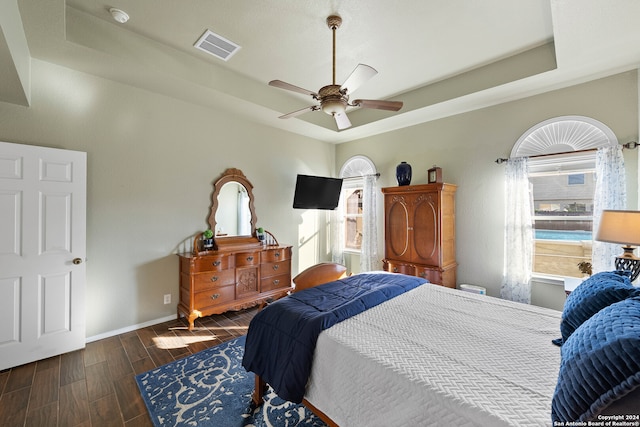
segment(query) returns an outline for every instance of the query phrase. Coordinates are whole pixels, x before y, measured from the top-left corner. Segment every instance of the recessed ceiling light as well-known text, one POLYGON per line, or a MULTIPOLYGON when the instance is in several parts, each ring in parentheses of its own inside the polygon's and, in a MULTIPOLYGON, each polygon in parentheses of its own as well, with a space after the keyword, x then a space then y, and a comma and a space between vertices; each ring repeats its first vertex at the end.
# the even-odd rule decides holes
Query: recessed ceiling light
POLYGON ((129 19, 129 15, 125 12, 119 9, 115 8, 110 8, 109 11, 111 14, 114 20, 120 23, 126 23, 129 19))

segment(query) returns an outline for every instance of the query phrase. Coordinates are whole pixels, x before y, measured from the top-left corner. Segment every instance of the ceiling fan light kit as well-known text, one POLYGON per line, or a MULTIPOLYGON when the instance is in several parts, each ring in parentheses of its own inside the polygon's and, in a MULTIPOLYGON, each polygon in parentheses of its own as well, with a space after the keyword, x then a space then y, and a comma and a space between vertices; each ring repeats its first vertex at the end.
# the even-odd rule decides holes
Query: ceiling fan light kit
POLYGON ((336 31, 342 23, 341 17, 337 15, 332 15, 326 18, 327 25, 333 34, 333 57, 332 84, 324 86, 316 93, 285 82, 280 80, 271 80, 268 85, 308 95, 321 104, 313 105, 278 117, 284 119, 303 114, 307 112, 320 110, 334 117, 339 131, 348 128, 352 125, 346 113, 347 107, 356 107, 377 109, 391 111, 399 111, 404 104, 399 101, 369 100, 356 100, 349 104, 349 95, 365 82, 378 73, 374 68, 364 64, 359 64, 343 84, 338 86, 335 82, 336 66, 336 31))

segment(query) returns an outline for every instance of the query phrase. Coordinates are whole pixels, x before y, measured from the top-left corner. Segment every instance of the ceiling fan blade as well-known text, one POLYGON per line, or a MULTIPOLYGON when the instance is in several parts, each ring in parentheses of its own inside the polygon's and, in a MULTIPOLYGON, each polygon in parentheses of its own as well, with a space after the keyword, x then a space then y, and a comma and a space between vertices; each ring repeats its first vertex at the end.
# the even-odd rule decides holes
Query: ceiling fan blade
POLYGON ((393 111, 397 111, 401 109, 403 105, 403 102, 399 101, 370 100, 365 100, 360 99, 353 101, 352 106, 358 106, 364 108, 368 108, 384 110, 393 111))
POLYGON ((296 92, 312 96, 312 97, 317 98, 318 95, 315 93, 306 89, 284 82, 280 80, 273 80, 269 82, 270 86, 278 87, 279 88, 296 92))
POLYGON ((312 105, 314 106, 309 106, 299 110, 297 110, 281 116, 279 116, 280 119, 284 119, 297 116, 305 113, 311 111, 316 111, 320 109, 320 106, 316 105, 312 105))
POLYGON ((364 64, 358 64, 351 74, 343 84, 341 87, 341 90, 346 90, 347 93, 352 93, 364 83, 370 79, 378 73, 374 68, 364 64))
POLYGON ((346 113, 343 113, 339 114, 334 114, 334 118, 336 122, 338 129, 341 130, 346 129, 352 126, 352 125, 346 113))

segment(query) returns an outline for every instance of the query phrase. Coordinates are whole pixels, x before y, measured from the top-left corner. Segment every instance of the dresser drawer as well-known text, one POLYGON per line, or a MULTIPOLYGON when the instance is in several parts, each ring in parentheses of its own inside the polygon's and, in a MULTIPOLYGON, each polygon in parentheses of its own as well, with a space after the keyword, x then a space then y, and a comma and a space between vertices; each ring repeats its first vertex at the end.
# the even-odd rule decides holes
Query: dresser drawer
POLYGON ((288 261, 282 262, 276 262, 261 264, 260 269, 260 273, 262 278, 274 276, 274 275, 289 274, 290 272, 290 261, 286 260, 288 261))
POLYGON ((291 248, 279 248, 277 249, 269 249, 262 252, 262 263, 269 263, 282 261, 291 259, 291 248))
POLYGON ((241 267, 248 266, 259 265, 260 261, 260 252, 245 252, 243 253, 239 253, 235 255, 235 263, 236 267, 241 267))
POLYGON ((229 269, 231 265, 231 255, 215 255, 213 256, 207 256, 199 257, 194 260, 194 271, 191 273, 195 273, 207 271, 216 271, 229 269))
POLYGON ((289 274, 283 274, 264 278, 261 279, 261 287, 260 292, 266 292, 271 290, 283 288, 287 288, 291 286, 291 280, 289 274))
POLYGON ((229 269, 230 270, 212 271, 193 275, 194 291, 196 292, 213 287, 217 287, 227 285, 231 285, 235 283, 235 270, 229 269))
POLYGON ((220 304, 232 301, 235 299, 235 288, 232 284, 231 286, 226 286, 215 288, 202 292, 195 293, 194 300, 194 309, 199 310, 203 308, 220 304))

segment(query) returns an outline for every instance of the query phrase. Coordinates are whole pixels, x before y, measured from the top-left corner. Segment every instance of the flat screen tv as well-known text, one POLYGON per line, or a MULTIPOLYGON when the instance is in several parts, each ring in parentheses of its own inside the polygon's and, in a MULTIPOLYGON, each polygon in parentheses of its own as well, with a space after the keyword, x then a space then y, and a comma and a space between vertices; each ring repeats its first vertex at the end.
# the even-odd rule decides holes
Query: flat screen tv
POLYGON ((294 195, 293 208, 302 209, 315 209, 332 210, 336 208, 338 204, 342 185, 342 179, 316 176, 302 175, 297 175, 295 191, 294 195))

